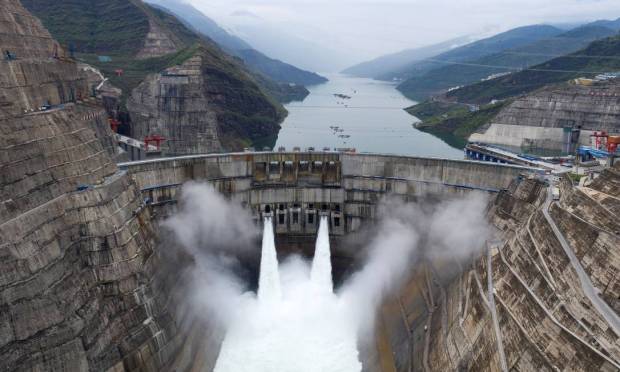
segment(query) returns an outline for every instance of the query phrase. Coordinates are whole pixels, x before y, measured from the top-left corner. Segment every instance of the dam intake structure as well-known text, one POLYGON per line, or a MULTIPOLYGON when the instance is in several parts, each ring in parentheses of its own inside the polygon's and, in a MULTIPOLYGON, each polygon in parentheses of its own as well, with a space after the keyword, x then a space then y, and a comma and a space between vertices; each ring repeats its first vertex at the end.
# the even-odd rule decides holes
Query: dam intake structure
POLYGON ((277 261, 271 216, 265 216, 264 223, 258 296, 243 296, 242 304, 226 334, 214 371, 219 372, 319 372, 323 371, 346 372, 361 371, 356 342, 356 325, 348 319, 349 310, 333 292, 328 224, 327 216, 321 218, 316 245, 316 251, 311 267, 311 273, 305 261, 289 261, 280 266, 277 261), (280 283, 280 271, 286 272, 287 281, 280 283))

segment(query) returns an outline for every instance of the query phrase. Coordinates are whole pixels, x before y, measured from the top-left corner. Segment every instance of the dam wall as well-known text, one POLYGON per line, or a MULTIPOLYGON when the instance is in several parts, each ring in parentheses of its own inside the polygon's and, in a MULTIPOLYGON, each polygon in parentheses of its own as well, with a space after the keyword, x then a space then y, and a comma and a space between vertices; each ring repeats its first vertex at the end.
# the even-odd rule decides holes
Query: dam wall
POLYGON ((302 152, 285 153, 258 152, 176 157, 123 163, 118 166, 127 171, 137 183, 145 199, 154 206, 155 210, 165 211, 168 205, 176 203, 181 186, 188 181, 207 182, 220 192, 231 197, 252 210, 257 219, 262 212, 275 212, 276 233, 314 234, 318 226, 318 211, 329 211, 331 222, 330 230, 333 235, 342 235, 356 230, 365 219, 372 219, 376 213, 376 204, 384 194, 388 194, 407 200, 418 198, 454 196, 472 192, 496 193, 505 188, 518 176, 525 173, 540 172, 538 169, 482 162, 369 154, 354 154, 330 152, 302 152))

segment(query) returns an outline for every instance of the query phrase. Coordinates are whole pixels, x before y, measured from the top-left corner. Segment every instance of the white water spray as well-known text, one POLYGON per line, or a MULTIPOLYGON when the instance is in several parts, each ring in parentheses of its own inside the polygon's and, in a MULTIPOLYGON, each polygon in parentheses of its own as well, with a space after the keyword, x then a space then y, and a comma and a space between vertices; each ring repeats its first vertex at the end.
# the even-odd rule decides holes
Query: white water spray
POLYGON ((332 272, 328 220, 327 216, 321 216, 320 225, 317 239, 311 273, 311 280, 318 288, 321 293, 333 293, 333 289, 332 272))
POLYGON ((258 294, 258 299, 262 302, 273 302, 279 300, 281 297, 281 288, 278 267, 277 254, 275 246, 272 221, 271 217, 265 217, 264 222, 264 227, 262 243, 262 247, 258 294))
POLYGON ((407 275, 421 239, 432 254, 441 257, 470 257, 482 244, 488 233, 485 226, 479 226, 484 217, 486 200, 476 197, 441 203, 432 208, 422 205, 387 202, 379 211, 379 223, 361 238, 368 257, 365 266, 346 281, 335 295, 332 287, 328 223, 329 219, 323 219, 319 230, 314 261, 311 265, 298 256, 291 256, 278 266, 271 218, 265 222, 258 294, 244 291, 242 279, 236 275, 236 255, 253 248, 255 236, 251 216, 237 204, 230 203, 210 186, 190 184, 183 187, 180 212, 165 222, 165 227, 172 232, 183 250, 196 258, 196 266, 191 270, 192 293, 190 305, 195 306, 196 314, 209 323, 218 322, 227 330, 214 371, 220 372, 360 372, 362 367, 358 359, 357 340, 373 336, 364 334, 372 329, 376 311, 385 295, 399 285, 399 278, 407 275), (214 216, 213 210, 222 211, 214 216), (445 226, 458 227, 446 230, 445 226))
POLYGON ((278 268, 271 218, 265 219, 258 293, 257 298, 248 298, 240 307, 225 338, 214 372, 360 372, 362 366, 358 359, 356 337, 357 325, 352 322, 347 310, 333 293, 328 221, 325 216, 321 221, 311 271, 306 262, 296 258, 278 268), (280 274, 286 279, 280 284, 280 274))

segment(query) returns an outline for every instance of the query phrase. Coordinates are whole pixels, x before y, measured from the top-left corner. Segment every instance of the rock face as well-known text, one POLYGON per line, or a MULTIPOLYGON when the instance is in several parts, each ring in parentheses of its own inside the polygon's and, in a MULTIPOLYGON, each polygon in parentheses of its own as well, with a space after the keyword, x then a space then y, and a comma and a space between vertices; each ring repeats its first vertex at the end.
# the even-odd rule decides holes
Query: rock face
POLYGON ((618 314, 618 297, 620 286, 617 273, 620 268, 619 203, 620 166, 606 171, 587 187, 574 187, 567 178, 562 181, 561 200, 550 205, 545 185, 533 179, 516 180, 508 191, 500 193, 491 206, 489 217, 499 232, 497 242, 489 244, 480 258, 474 260, 455 278, 447 276, 437 263, 418 269, 414 279, 397 301, 384 306, 382 317, 393 350, 402 351, 394 360, 398 370, 450 370, 491 371, 507 370, 524 371, 614 371, 620 369, 620 350, 618 314), (403 330, 403 321, 409 331, 403 330))
POLYGON ((177 68, 168 69, 163 73, 150 75, 133 93, 128 106, 132 114, 133 128, 133 135, 137 138, 143 138, 149 135, 163 135, 166 139, 164 146, 165 151, 170 154, 183 154, 217 152, 221 149, 218 133, 218 122, 215 110, 203 91, 205 83, 201 72, 202 64, 202 58, 198 56, 190 59, 177 68))
POLYGON ((198 48, 193 57, 178 66, 169 68, 158 74, 152 74, 133 91, 127 105, 132 121, 132 136, 136 139, 151 135, 160 135, 166 138, 163 147, 163 153, 170 155, 176 155, 217 152, 224 150, 240 150, 250 145, 253 140, 274 135, 279 129, 279 121, 282 115, 274 104, 265 98, 256 84, 242 72, 236 72, 226 59, 217 59, 206 49, 198 48), (228 69, 228 75, 221 72, 228 69), (214 64, 220 65, 214 69, 214 64))
POLYGON ((166 33, 164 29, 151 19, 149 19, 149 31, 146 36, 143 48, 137 53, 137 58, 143 59, 162 56, 180 50, 170 36, 166 33))
POLYGON ((152 282, 159 258, 154 252, 154 226, 134 182, 116 167, 111 158, 115 146, 107 147, 105 138, 111 134, 104 109, 95 103, 74 103, 70 101, 86 93, 88 89, 74 62, 63 57, 64 53, 39 22, 26 11, 17 0, 4 0, 0 5, 1 29, 0 50, 12 52, 16 59, 0 60, 0 129, 0 328, 0 371, 61 371, 159 369, 170 357, 175 345, 175 324, 164 308, 166 294, 152 282), (49 110, 23 113, 44 103, 53 105, 49 110))
MULTIPOLYGON (((88 91, 86 86, 84 77, 79 74, 72 64, 64 62, 64 53, 39 22, 32 17, 23 13, 14 13, 4 12, 0 17, 2 21, 0 25, 0 32, 8 36, 3 36, 1 43, 3 69, 0 78, 0 116, 23 114, 25 110, 37 110, 46 103, 55 104, 60 104, 86 95, 88 91), (26 36, 22 38, 10 37, 17 34, 26 36)), ((12 3, 4 4, 5 9, 10 7, 12 3)))
POLYGON ((519 98, 505 108, 492 120, 490 125, 485 126, 471 136, 469 140, 489 143, 523 147, 531 146, 552 149, 562 149, 564 138, 564 128, 575 129, 581 129, 580 143, 589 144, 590 140, 589 136, 592 132, 604 130, 610 133, 620 134, 620 82, 611 82, 606 84, 590 86, 572 85, 566 85, 550 87, 519 98))
POLYGON ((78 1, 72 0, 23 0, 25 6, 43 21, 56 38, 73 47, 81 59, 100 70, 109 80, 102 88, 105 108, 124 124, 119 128, 122 134, 141 140, 148 134, 166 136, 165 149, 170 154, 182 154, 220 151, 220 149, 241 150, 255 142, 274 142, 286 111, 272 96, 284 100, 308 95, 305 88, 278 83, 251 71, 237 58, 229 56, 210 40, 187 27, 172 15, 137 0, 78 1), (119 95, 108 88, 108 83, 121 89, 120 99, 114 98, 119 95), (110 57, 112 61, 104 62, 104 56, 110 57))

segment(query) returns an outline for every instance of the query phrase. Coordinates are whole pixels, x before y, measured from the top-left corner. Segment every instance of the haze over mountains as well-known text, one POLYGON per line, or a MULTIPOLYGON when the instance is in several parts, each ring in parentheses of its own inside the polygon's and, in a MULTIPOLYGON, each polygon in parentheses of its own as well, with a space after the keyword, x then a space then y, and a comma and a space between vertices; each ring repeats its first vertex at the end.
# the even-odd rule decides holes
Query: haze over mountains
POLYGON ((389 75, 401 70, 411 63, 435 56, 474 41, 469 37, 463 37, 419 48, 407 49, 399 52, 386 55, 350 67, 342 71, 343 73, 355 76, 369 78, 378 78, 385 77, 386 80, 390 80, 389 75))
MULTIPOLYGON (((406 110, 423 121, 415 127, 433 134, 458 147, 462 147, 469 141, 491 141, 478 139, 485 133, 497 123, 503 124, 508 111, 515 124, 523 123, 523 115, 532 115, 541 119, 534 126, 549 128, 579 128, 596 123, 601 126, 601 119, 614 110, 617 93, 617 79, 612 79, 620 69, 620 36, 617 21, 596 21, 522 47, 510 49, 475 60, 461 63, 448 64, 403 82, 398 88, 407 95, 414 98, 419 97, 422 102, 406 110), (479 76, 501 70, 500 66, 510 66, 502 73, 479 80, 479 76), (461 78, 464 86, 446 90, 447 84, 455 84, 461 78), (600 96, 607 97, 607 101, 601 100, 600 96), (517 68, 519 62, 526 66, 517 68)), ((550 146, 548 142, 531 134, 513 132, 514 142, 529 145, 524 151, 541 150, 550 146)), ((495 143, 506 144, 503 133, 495 143)))
POLYGON ((291 83, 299 85, 309 85, 318 84, 326 81, 325 78, 313 72, 305 71, 287 63, 269 57, 255 49, 248 43, 239 37, 230 33, 221 27, 214 21, 208 17, 191 5, 178 0, 148 0, 149 3, 159 6, 173 13, 186 23, 186 25, 207 36, 214 41, 227 52, 242 59, 250 68, 269 77, 277 82, 286 83, 291 83))
POLYGON ((258 50, 268 55, 307 70, 316 71, 323 73, 336 72, 355 62, 356 58, 351 56, 354 52, 344 49, 335 49, 327 46, 321 42, 331 35, 317 32, 316 38, 312 39, 298 37, 293 31, 304 26, 292 23, 277 27, 255 15, 246 13, 238 13, 230 18, 235 24, 234 30, 258 50))
POLYGON ((521 27, 504 32, 497 35, 434 54, 427 51, 440 51, 449 42, 387 56, 349 68, 343 71, 354 76, 369 77, 381 80, 398 80, 403 82, 397 88, 410 98, 416 100, 421 100, 429 96, 458 86, 470 84, 495 75, 511 72, 584 48, 592 41, 614 35, 620 30, 618 20, 612 21, 601 20, 577 27, 567 31, 554 26, 544 25, 537 25, 521 27), (404 63, 403 56, 414 57, 409 63, 404 63), (379 66, 398 66, 387 71, 379 66))

